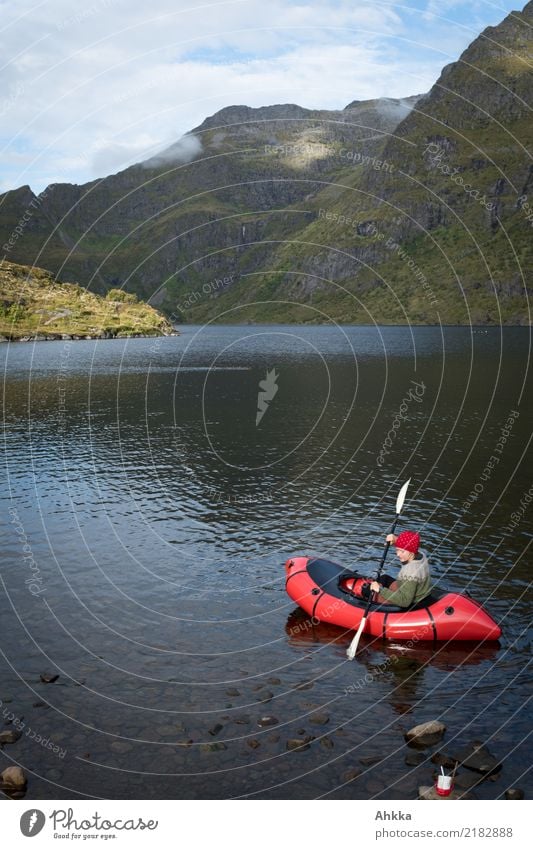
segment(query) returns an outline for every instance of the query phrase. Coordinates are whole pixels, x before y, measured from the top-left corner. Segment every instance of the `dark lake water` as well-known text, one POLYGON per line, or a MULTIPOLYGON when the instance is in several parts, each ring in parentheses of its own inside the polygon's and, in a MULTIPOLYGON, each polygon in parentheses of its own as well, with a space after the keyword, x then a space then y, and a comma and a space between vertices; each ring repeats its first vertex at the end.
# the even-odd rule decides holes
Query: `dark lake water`
POLYGON ((29 777, 28 798, 230 798, 416 798, 418 785, 430 783, 434 764, 406 765, 403 729, 437 717, 448 726, 441 749, 450 753, 477 739, 504 763, 500 773, 474 790, 477 798, 499 798, 508 787, 519 786, 531 797, 531 626, 532 522, 530 333, 529 329, 280 327, 184 327, 177 338, 1 345, 5 463, 2 472, 0 727, 13 714, 23 736, 0 751, 0 766, 22 763, 29 777), (291 554, 318 554, 370 573, 376 565, 401 483, 412 478, 401 526, 418 530, 440 584, 471 592, 504 627, 501 643, 489 646, 421 645, 413 648, 367 639, 353 664, 344 655, 352 635, 331 627, 311 625, 285 594, 283 563, 291 554), (256 424, 259 386, 269 371, 277 391, 256 424), (305 751, 287 751, 287 739, 308 735, 316 738, 305 751), (40 682, 43 671, 61 676, 55 683, 40 682), (257 721, 269 714, 279 723, 261 728, 257 721), (372 766, 360 761, 372 755, 383 759, 372 766))

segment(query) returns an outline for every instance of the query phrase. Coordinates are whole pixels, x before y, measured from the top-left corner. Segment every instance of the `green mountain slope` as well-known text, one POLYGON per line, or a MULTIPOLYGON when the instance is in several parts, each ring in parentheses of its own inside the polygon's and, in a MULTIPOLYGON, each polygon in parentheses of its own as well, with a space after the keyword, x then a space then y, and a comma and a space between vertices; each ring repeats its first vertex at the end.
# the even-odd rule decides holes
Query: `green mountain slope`
POLYGON ((193 131, 192 161, 184 161, 182 142, 150 161, 85 186, 53 185, 36 200, 27 186, 0 197, 0 236, 7 259, 40 265, 60 276, 77 278, 98 293, 121 286, 190 321, 342 321, 392 323, 528 323, 529 273, 532 265, 533 171, 531 164, 531 71, 533 2, 520 13, 512 13, 499 26, 486 29, 453 64, 446 67, 429 94, 404 101, 382 100, 353 103, 338 112, 306 110, 293 104, 256 109, 238 105, 221 111, 193 131))

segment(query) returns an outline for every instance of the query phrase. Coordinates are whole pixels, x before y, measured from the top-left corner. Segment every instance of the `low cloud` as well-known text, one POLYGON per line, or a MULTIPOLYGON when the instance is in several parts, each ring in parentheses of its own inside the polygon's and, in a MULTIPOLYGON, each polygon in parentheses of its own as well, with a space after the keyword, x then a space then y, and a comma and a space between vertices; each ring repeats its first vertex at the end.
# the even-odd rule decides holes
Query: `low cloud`
POLYGON ((200 140, 194 134, 186 134, 174 144, 165 150, 141 163, 143 167, 149 169, 178 164, 184 164, 191 161, 202 153, 203 148, 200 140))

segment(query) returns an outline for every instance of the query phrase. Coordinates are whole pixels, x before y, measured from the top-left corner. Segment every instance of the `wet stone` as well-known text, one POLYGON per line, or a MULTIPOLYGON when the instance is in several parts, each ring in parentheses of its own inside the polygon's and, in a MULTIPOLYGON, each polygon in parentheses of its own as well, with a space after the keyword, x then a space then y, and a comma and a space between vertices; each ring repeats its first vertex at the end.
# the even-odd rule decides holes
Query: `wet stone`
POLYGON ((278 734, 272 734, 268 737, 268 741, 272 743, 276 743, 279 742, 280 738, 280 735, 278 734))
POLYGON ((466 772, 456 773, 454 780, 454 785, 463 789, 469 789, 475 786, 484 780, 483 776, 472 771, 470 772, 466 772))
POLYGON ((231 697, 236 697, 240 696, 240 691, 235 688, 228 688, 230 689, 226 690, 226 695, 230 696, 231 697))
POLYGON ((0 773, 0 783, 5 789, 14 788, 22 788, 26 785, 27 781, 25 774, 22 768, 17 766, 10 766, 0 773))
POLYGON ((129 752, 133 750, 133 744, 123 741, 115 741, 111 743, 110 748, 112 751, 117 753, 122 754, 129 752))
POLYGON ((419 786, 418 791, 418 798, 425 800, 432 800, 447 801, 457 799, 469 799, 473 798, 466 790, 458 789, 454 789, 449 796, 446 797, 438 795, 433 785, 429 786, 419 786))
POLYGON ((505 798, 509 800, 519 800, 524 799, 524 791, 519 788, 510 788, 505 791, 505 798))
POLYGON ((327 724, 330 720, 330 716, 325 712, 319 712, 314 714, 309 717, 309 722, 316 725, 322 725, 327 724))
POLYGON ((357 768, 351 768, 344 773, 342 777, 343 782, 350 782, 357 779, 361 774, 361 770, 357 768))
POLYGON ((415 726, 406 732, 404 736, 410 745, 421 748, 425 748, 439 742, 447 727, 441 722, 437 720, 433 720, 415 726))
POLYGON ((286 748, 290 751, 301 751, 309 749, 309 745, 314 738, 311 736, 307 736, 303 738, 294 738, 287 740, 286 748))
POLYGON ((234 718, 233 721, 236 724, 240 725, 244 725, 249 724, 251 719, 249 715, 242 715, 234 718))
POLYGON ((251 748, 251 749, 255 749, 259 748, 261 744, 260 743, 257 739, 252 739, 247 741, 247 746, 251 748))
POLYGON ((266 703, 272 700, 272 699, 274 695, 273 693, 269 691, 265 691, 264 693, 260 694, 260 696, 257 700, 261 703, 266 703))
POLYGON ((211 736, 215 736, 219 734, 223 729, 223 725, 219 723, 216 723, 208 732, 211 736))
POLYGON ((43 683, 53 683, 59 679, 59 674, 49 673, 45 672, 40 674, 40 681, 43 683))
POLYGON ((444 768, 453 769, 457 763, 456 759, 445 753, 439 751, 434 753, 431 757, 431 762, 439 766, 443 766, 444 768))
POLYGON ((267 683, 273 686, 278 686, 282 683, 280 678, 276 677, 271 677, 267 679, 267 683))
POLYGON ((268 715, 266 716, 262 716, 258 721, 258 725, 261 727, 270 727, 278 724, 279 720, 273 716, 268 715))
POLYGON ((292 689, 303 691, 311 689, 314 685, 314 681, 302 681, 292 686, 292 689))
POLYGON ((329 736, 328 736, 321 738, 320 743, 321 747, 325 749, 330 750, 334 748, 334 743, 329 736))
POLYGON ((374 755, 372 756, 366 756, 359 759, 360 763, 365 766, 371 766, 381 762, 383 759, 383 755, 374 755))
POLYGON ((500 770, 502 765, 481 743, 474 743, 458 751, 453 757, 464 767, 487 775, 500 770))
POLYGON ((201 744, 200 749, 203 752, 215 752, 222 751, 227 749, 226 745, 220 741, 211 743, 201 744))
POLYGON ((21 732, 14 729, 8 729, 0 732, 0 745, 8 744, 12 744, 18 741, 22 735, 21 732))

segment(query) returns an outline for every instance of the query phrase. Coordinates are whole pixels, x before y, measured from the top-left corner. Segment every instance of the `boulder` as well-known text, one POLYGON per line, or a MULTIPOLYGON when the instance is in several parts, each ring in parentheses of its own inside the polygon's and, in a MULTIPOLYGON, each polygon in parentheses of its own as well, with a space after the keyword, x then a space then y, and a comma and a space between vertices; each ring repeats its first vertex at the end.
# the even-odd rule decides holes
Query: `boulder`
POLYGON ((0 779, 4 789, 11 789, 9 788, 17 789, 25 787, 27 780, 24 772, 22 768, 18 766, 10 766, 0 773, 0 779))
POLYGON ((405 733, 405 738, 410 746, 425 748, 439 742, 447 727, 441 722, 437 720, 433 720, 415 726, 405 733))

